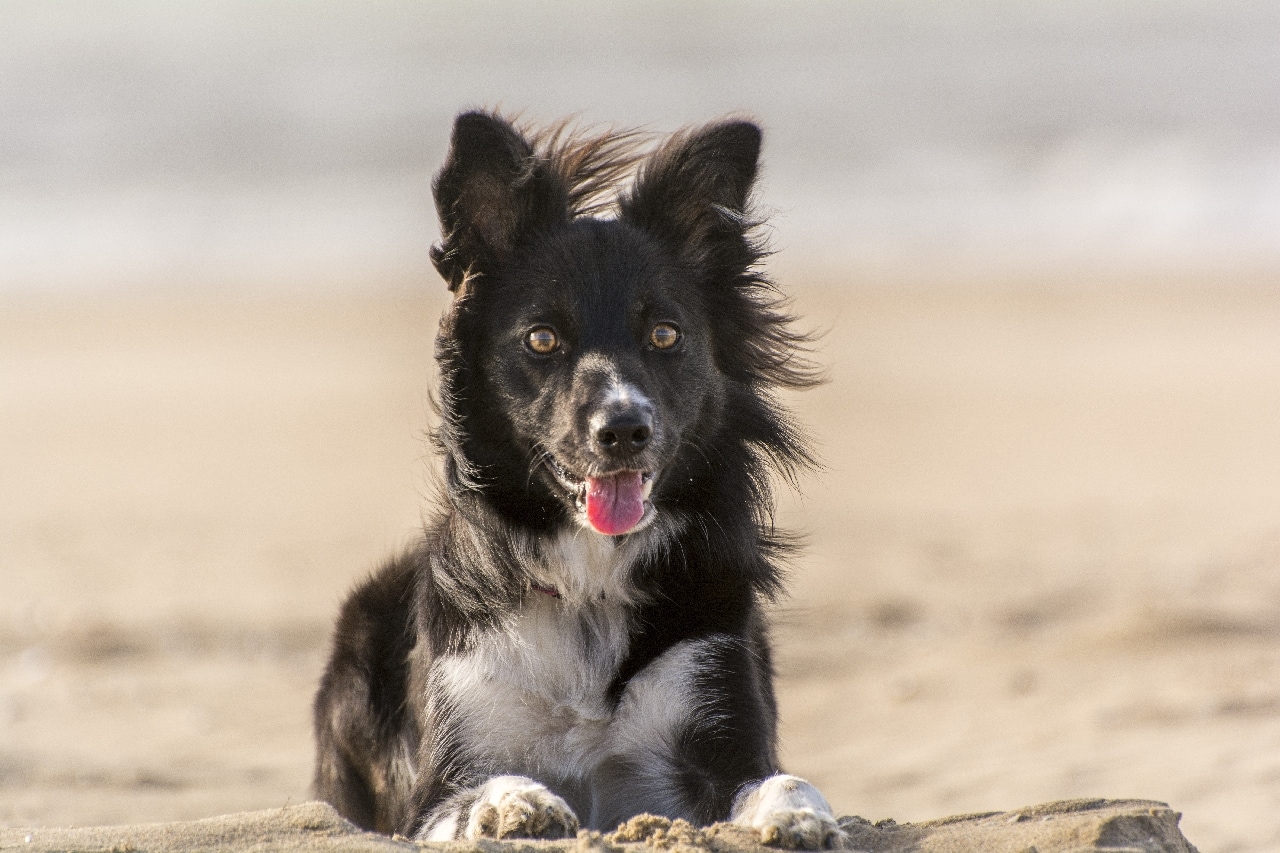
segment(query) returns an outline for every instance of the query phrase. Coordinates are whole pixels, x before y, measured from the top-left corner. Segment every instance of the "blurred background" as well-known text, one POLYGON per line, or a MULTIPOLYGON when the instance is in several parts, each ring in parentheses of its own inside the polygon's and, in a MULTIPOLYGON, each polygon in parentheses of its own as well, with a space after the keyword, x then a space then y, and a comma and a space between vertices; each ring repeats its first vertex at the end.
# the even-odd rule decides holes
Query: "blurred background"
POLYGON ((1280 256, 1280 61, 1276 39, 1280 10, 1266 2, 739 3, 632 3, 605 10, 564 1, 533 7, 502 3, 93 3, 4 1, 0 68, 1 285, 7 290, 153 285, 218 287, 259 280, 358 287, 423 277, 424 246, 433 232, 426 181, 443 156, 449 120, 460 108, 498 105, 540 120, 578 113, 586 120, 664 131, 736 110, 756 116, 770 132, 764 200, 775 209, 779 248, 869 277, 1015 270, 1156 268, 1163 272, 1266 265, 1280 256))
POLYGON ((780 492, 780 520, 809 537, 777 619, 786 765, 820 784, 840 813, 908 821, 1077 796, 1150 797, 1184 811, 1184 831, 1203 851, 1280 850, 1280 5, 1264 2, 702 3, 130 2, 0 1, 0 802, 0 823, 30 825, 171 820, 306 800, 311 758, 308 708, 338 601, 353 583, 412 538, 429 496, 431 340, 446 294, 426 255, 437 233, 429 191, 457 111, 478 106, 663 132, 728 113, 752 114, 767 130, 759 201, 770 213, 771 269, 812 329, 832 382, 792 400, 817 442, 825 469, 780 492))

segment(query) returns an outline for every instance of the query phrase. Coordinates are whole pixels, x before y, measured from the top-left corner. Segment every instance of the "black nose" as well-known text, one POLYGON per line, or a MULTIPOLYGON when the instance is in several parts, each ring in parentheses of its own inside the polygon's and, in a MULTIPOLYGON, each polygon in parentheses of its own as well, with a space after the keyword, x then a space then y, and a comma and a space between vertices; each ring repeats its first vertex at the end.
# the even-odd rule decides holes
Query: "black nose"
POLYGON ((635 407, 629 407, 625 409, 602 414, 592 418, 592 437, 597 451, 614 456, 623 456, 638 452, 647 446, 652 437, 653 427, 653 419, 651 414, 643 409, 635 407))

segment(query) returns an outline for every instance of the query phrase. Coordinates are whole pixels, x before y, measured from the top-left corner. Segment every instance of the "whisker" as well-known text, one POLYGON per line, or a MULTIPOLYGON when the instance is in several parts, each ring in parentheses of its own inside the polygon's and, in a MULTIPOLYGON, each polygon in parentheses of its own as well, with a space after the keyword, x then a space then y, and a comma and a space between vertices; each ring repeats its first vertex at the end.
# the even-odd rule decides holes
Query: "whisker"
POLYGON ((539 444, 534 446, 533 453, 529 461, 526 483, 526 487, 531 486, 533 478, 536 473, 538 467, 550 461, 552 457, 549 451, 545 449, 542 445, 539 444))

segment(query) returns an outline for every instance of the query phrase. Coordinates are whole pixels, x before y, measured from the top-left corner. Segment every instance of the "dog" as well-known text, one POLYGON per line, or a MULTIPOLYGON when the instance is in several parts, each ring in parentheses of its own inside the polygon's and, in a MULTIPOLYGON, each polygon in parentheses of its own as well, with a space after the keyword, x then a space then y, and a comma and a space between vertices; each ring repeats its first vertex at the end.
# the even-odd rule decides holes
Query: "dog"
POLYGON ((488 111, 457 117, 447 158, 432 187, 443 233, 431 256, 453 295, 436 337, 439 425, 433 437, 444 463, 439 506, 418 546, 383 566, 345 601, 315 705, 315 794, 360 827, 425 840, 570 836, 581 828, 605 830, 644 812, 706 824, 725 819, 756 829, 765 842, 807 850, 840 845, 843 836, 828 804, 812 784, 779 770, 772 663, 764 606, 779 594, 789 540, 772 527, 771 475, 789 477, 812 461, 799 431, 775 394, 818 381, 782 297, 759 267, 765 254, 750 203, 762 132, 749 120, 726 120, 674 134, 659 145, 634 132, 574 132, 565 123, 536 133, 488 111))

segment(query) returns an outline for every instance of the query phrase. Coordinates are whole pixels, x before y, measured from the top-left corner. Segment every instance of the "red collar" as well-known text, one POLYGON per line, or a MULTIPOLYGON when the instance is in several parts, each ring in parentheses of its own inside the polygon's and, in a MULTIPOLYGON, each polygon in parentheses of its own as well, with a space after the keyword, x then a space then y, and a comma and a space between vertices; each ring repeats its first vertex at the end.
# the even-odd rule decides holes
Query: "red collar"
POLYGON ((531 582, 531 589, 534 591, 543 593, 553 598, 560 599, 561 595, 554 587, 546 586, 539 584, 535 582, 531 582))

